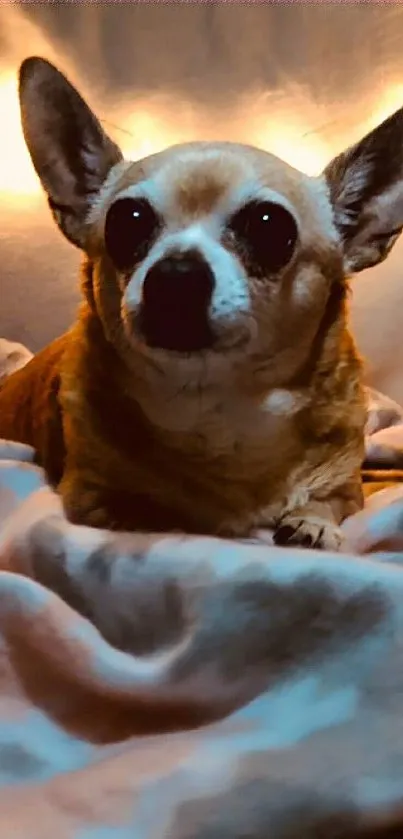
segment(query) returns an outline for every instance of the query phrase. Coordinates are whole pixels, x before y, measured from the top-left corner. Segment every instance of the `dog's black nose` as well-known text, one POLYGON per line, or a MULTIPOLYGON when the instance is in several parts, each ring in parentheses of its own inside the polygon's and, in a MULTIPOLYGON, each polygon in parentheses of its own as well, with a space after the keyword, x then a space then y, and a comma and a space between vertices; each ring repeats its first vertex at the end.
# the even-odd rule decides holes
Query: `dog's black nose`
POLYGON ((143 288, 143 300, 140 315, 140 327, 146 341, 150 346, 181 352, 194 352, 209 348, 213 341, 213 336, 209 323, 208 311, 214 286, 214 276, 207 262, 196 251, 168 256, 159 261, 150 269, 145 278, 143 288))

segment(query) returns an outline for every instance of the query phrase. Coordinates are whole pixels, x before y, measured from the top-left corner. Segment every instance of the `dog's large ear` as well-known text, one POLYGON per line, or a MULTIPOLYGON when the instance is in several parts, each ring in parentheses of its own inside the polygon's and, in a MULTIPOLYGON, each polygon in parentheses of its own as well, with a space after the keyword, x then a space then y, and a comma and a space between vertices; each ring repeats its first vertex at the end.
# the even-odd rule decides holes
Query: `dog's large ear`
POLYGON ((399 236, 403 227, 403 107, 385 121, 358 143, 337 157, 325 168, 324 175, 329 186, 336 224, 344 244, 346 273, 354 273, 374 265, 384 260, 399 236))
POLYGON ((79 94, 69 82, 52 64, 41 58, 30 57, 21 64, 19 75, 19 95, 23 132, 34 167, 47 194, 50 207, 59 226, 67 238, 78 247, 85 248, 86 238, 86 218, 90 207, 112 167, 122 159, 122 154, 116 145, 108 138, 99 122, 79 94))

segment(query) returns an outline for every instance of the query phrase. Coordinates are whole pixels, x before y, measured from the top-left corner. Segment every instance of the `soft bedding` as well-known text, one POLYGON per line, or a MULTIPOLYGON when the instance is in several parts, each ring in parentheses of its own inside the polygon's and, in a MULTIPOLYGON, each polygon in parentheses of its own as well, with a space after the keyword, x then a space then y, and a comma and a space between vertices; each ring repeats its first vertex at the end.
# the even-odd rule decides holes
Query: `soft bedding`
MULTIPOLYGON (((0 441, 0 836, 12 839, 286 839, 403 836, 403 483, 403 411, 389 400, 371 392, 365 477, 373 489, 393 481, 394 486, 370 495, 366 510, 345 523, 345 543, 342 555, 274 548, 263 534, 246 543, 188 536, 118 535, 69 524, 28 447, 0 441)), ((2 344, 0 351, 9 372, 9 346, 2 344)))

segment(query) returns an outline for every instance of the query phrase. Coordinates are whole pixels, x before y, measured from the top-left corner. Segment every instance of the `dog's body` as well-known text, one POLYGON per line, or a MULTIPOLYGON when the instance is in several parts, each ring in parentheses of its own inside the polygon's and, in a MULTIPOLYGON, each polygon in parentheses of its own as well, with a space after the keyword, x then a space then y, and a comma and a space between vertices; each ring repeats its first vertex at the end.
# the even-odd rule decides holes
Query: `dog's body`
MULTIPOLYGON (((328 514, 329 522, 338 521, 361 505, 359 469, 362 458, 362 427, 365 417, 358 367, 351 342, 342 334, 336 362, 330 347, 315 360, 316 372, 308 383, 282 390, 274 388, 263 394, 238 394, 217 390, 204 394, 161 393, 155 408, 164 418, 164 424, 149 421, 136 398, 136 383, 124 384, 119 360, 105 339, 97 317, 87 308, 72 331, 39 353, 27 366, 9 378, 0 394, 0 434, 34 446, 53 483, 61 482, 61 491, 71 520, 121 529, 179 530, 244 536, 253 528, 273 525, 285 510, 311 509, 311 533, 319 516, 321 529, 328 514), (336 391, 335 380, 339 383, 329 412, 329 393, 336 391)), ((139 380, 140 399, 147 385, 139 380)))
POLYGON ((0 435, 33 445, 52 482, 58 486, 68 515, 73 522, 120 529, 179 530, 245 537, 259 527, 274 526, 276 541, 339 547, 338 523, 362 505, 360 468, 363 456, 366 410, 359 359, 347 326, 347 275, 383 259, 403 226, 403 207, 385 212, 385 191, 397 187, 389 168, 370 191, 370 173, 392 133, 403 139, 403 118, 401 112, 352 150, 336 159, 322 178, 308 178, 265 152, 233 144, 191 144, 174 148, 135 164, 125 162, 75 91, 53 67, 37 58, 23 63, 20 86, 24 130, 34 163, 48 193, 53 214, 67 237, 86 251, 83 273, 84 301, 75 327, 7 380, 0 391, 0 435), (63 108, 78 134, 74 156, 63 137, 63 108), (46 101, 59 107, 60 126, 46 114, 46 101), (48 141, 51 133, 60 157, 56 160, 48 141))

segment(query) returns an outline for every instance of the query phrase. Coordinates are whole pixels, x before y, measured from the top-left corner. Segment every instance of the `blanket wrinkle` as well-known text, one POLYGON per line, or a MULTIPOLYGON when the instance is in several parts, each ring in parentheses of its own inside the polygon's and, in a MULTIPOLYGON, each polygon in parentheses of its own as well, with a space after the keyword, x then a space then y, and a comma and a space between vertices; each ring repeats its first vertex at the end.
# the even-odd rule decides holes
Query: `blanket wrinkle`
POLYGON ((343 524, 345 539, 342 554, 274 547, 266 533, 238 542, 205 537, 152 534, 117 534, 71 525, 65 518, 60 500, 35 464, 33 451, 9 440, 0 443, 0 836, 26 839, 200 839, 379 839, 403 835, 403 485, 378 476, 399 474, 403 458, 403 409, 381 395, 369 390, 366 477, 376 488, 395 483, 370 496, 365 509, 343 524))

